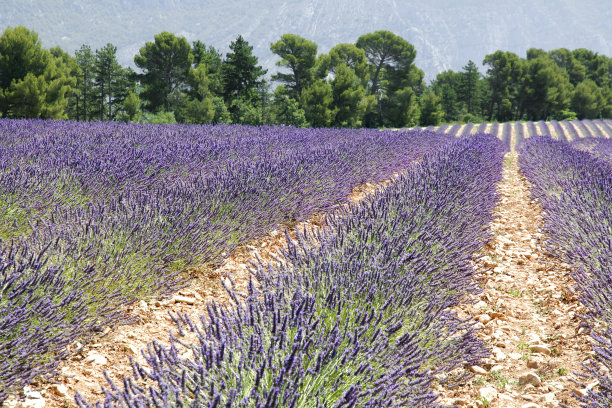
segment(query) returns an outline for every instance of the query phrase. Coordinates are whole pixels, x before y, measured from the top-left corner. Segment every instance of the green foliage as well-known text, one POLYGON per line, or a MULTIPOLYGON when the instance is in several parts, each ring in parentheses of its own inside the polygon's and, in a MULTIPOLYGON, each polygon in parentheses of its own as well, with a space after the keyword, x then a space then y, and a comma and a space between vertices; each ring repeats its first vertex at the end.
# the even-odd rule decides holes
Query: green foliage
POLYGON ((571 100, 571 109, 575 112, 578 119, 591 119, 598 118, 602 115, 606 102, 600 89, 595 82, 589 79, 587 79, 577 85, 571 100))
POLYGON ((95 57, 89 45, 82 45, 80 49, 75 52, 76 61, 79 67, 79 74, 77 78, 77 82, 78 96, 76 101, 76 105, 75 119, 87 121, 92 118, 93 105, 94 105, 95 92, 93 78, 94 80, 94 69, 95 57))
POLYGON ((250 99, 239 97, 232 100, 229 109, 233 123, 237 123, 249 125, 262 125, 262 108, 260 102, 250 99))
POLYGON ((361 121, 362 113, 360 103, 365 96, 365 91, 361 84, 361 80, 353 69, 342 62, 335 69, 335 76, 331 83, 333 98, 333 105, 334 118, 333 125, 340 127, 356 127, 361 125, 361 121))
POLYGON ((516 117, 514 107, 518 105, 520 82, 524 69, 522 60, 515 54, 511 52, 504 52, 499 50, 494 53, 487 55, 484 59, 483 64, 488 66, 487 73, 487 79, 490 85, 491 93, 489 104, 488 115, 490 120, 494 118, 501 121, 506 121, 511 120, 516 117))
POLYGON ((558 66, 566 71, 569 76, 570 83, 574 86, 581 82, 585 79, 586 70, 583 64, 578 61, 570 50, 563 48, 553 50, 548 53, 549 58, 558 66))
POLYGON ((138 68, 142 69, 144 73, 139 77, 144 88, 142 96, 147 102, 146 108, 152 111, 157 111, 160 107, 169 112, 171 95, 185 85, 188 79, 193 59, 190 46, 184 37, 177 37, 171 33, 164 31, 154 37, 154 42, 147 42, 134 58, 135 63, 138 68))
POLYGON ((7 28, 0 38, 0 111, 4 117, 22 118, 31 117, 37 118, 58 119, 66 118, 65 110, 68 104, 68 96, 72 93, 76 83, 73 73, 76 67, 71 57, 58 48, 47 50, 42 48, 36 33, 22 26, 14 28, 7 28))
POLYGON ((122 105, 122 109, 117 113, 116 118, 118 121, 127 122, 138 122, 141 114, 140 110, 140 106, 141 102, 139 97, 134 93, 130 92, 124 100, 122 105))
POLYGON ((419 119, 420 111, 418 98, 412 88, 407 87, 393 93, 390 97, 382 101, 384 112, 385 110, 385 120, 384 125, 392 127, 411 127, 417 125, 419 119))
POLYGON ((366 58, 370 66, 370 77, 372 85, 371 94, 377 94, 383 74, 392 75, 393 71, 400 71, 404 73, 410 70, 416 56, 416 51, 410 43, 389 31, 377 31, 361 36, 357 41, 356 46, 364 50, 366 58))
POLYGON ((352 69, 357 77, 362 81, 362 85, 366 88, 369 78, 369 71, 368 62, 365 55, 365 51, 353 44, 341 43, 332 48, 329 53, 329 64, 331 72, 335 72, 337 67, 342 64, 347 66, 352 69))
POLYGON ((332 104, 334 99, 333 96, 333 91, 330 85, 324 80, 317 80, 307 88, 303 90, 301 97, 301 105, 304 110, 306 118, 312 127, 327 127, 332 123, 333 117, 333 109, 332 104))
POLYGON ((609 88, 612 84, 612 76, 610 73, 612 70, 611 66, 612 64, 612 59, 603 55, 599 55, 595 52, 582 48, 573 51, 572 54, 577 61, 585 67, 585 78, 591 80, 596 83, 598 87, 604 87, 609 88))
MULTIPOLYGON (((110 43, 95 51, 85 44, 71 56, 58 47, 43 49, 36 33, 22 26, 6 29, 0 38, 0 116, 87 120, 142 121, 140 110, 173 112, 173 118, 182 123, 220 123, 277 124, 350 127, 369 126, 401 127, 428 123, 567 119, 612 117, 612 59, 586 49, 569 50, 564 48, 547 51, 531 47, 523 59, 512 53, 499 50, 485 57, 486 75, 481 75, 474 61, 469 61, 458 73, 450 70, 438 74, 429 87, 424 85, 424 72, 414 65, 416 51, 410 43, 389 31, 378 31, 360 36, 355 44, 341 43, 331 48, 328 54, 317 55, 317 44, 294 34, 285 34, 269 48, 281 58, 276 64, 284 70, 271 76, 279 85, 274 92, 264 78, 265 72, 252 52, 253 48, 240 35, 231 45, 225 59, 217 49, 200 41, 188 44, 186 39, 167 32, 156 35, 154 42, 147 42, 134 59, 141 75, 117 63, 117 48, 110 43)), ((147 115, 156 121, 157 115, 147 115)))
POLYGON ((463 107, 463 103, 459 99, 459 93, 463 83, 462 84, 463 77, 461 73, 456 73, 451 70, 447 70, 437 75, 436 79, 432 82, 431 89, 439 98, 444 114, 444 120, 448 122, 454 122, 458 121, 461 115, 463 107))
POLYGON ((211 93, 209 89, 210 80, 207 74, 207 67, 204 63, 200 63, 195 69, 190 70, 188 82, 190 89, 186 95, 181 94, 177 95, 177 101, 175 104, 177 108, 176 114, 179 121, 184 123, 197 124, 211 123, 214 119, 215 115, 215 107, 211 93))
POLYGON ((236 40, 230 44, 230 51, 226 55, 226 59, 223 65, 223 73, 224 95, 227 101, 237 98, 251 103, 254 99, 258 98, 257 89, 263 82, 262 78, 266 72, 262 67, 258 65, 258 58, 252 54, 253 48, 241 35, 236 40))
POLYGON ((193 63, 195 69, 202 64, 206 66, 206 71, 209 82, 208 87, 212 94, 217 95, 221 95, 224 93, 223 86, 223 61, 221 53, 212 46, 207 47, 203 42, 197 40, 192 43, 193 63))
POLYGON ((117 107, 113 111, 113 106, 116 102, 120 107, 122 101, 117 99, 118 89, 122 88, 119 83, 124 70, 119 64, 116 56, 117 48, 113 44, 107 43, 103 48, 96 50, 93 68, 93 75, 94 83, 97 89, 97 113, 101 121, 106 119, 113 120, 117 107))
POLYGON ((284 85, 279 85, 274 92, 274 93, 271 111, 272 111, 272 118, 271 122, 274 124, 281 124, 298 127, 304 127, 308 126, 304 110, 299 105, 298 101, 290 97, 284 85))
POLYGON ((290 73, 284 73, 280 72, 273 75, 271 79, 285 85, 290 97, 296 100, 300 100, 302 90, 309 86, 314 79, 314 71, 317 53, 317 44, 299 36, 292 34, 284 34, 279 41, 271 44, 270 48, 273 53, 279 56, 282 59, 276 63, 277 66, 289 69, 290 73))
POLYGON ((156 113, 151 113, 147 112, 142 115, 139 123, 152 124, 176 124, 177 122, 174 113, 170 112, 161 111, 156 113))
POLYGON ((215 107, 212 98, 209 97, 202 100, 194 99, 187 101, 183 109, 183 122, 193 124, 200 124, 211 123, 215 116, 215 107))
MULTIPOLYGON (((415 67, 413 63, 416 56, 416 51, 412 45, 402 38, 388 31, 377 31, 359 37, 356 44, 358 48, 363 49, 369 65, 370 79, 369 93, 376 96, 377 104, 377 116, 371 114, 366 116, 365 121, 367 126, 382 125, 389 122, 398 124, 398 117, 396 113, 391 117, 387 116, 383 104, 394 99, 393 94, 409 87, 418 94, 423 90, 423 71, 415 67)), ((397 99, 405 101, 405 97, 397 99)))
POLYGON ((553 115, 552 119, 560 121, 563 120, 569 120, 569 121, 577 119, 577 113, 567 109, 557 112, 555 115, 553 115))
POLYGON ((544 55, 528 61, 524 64, 524 69, 520 96, 522 112, 524 110, 527 120, 537 120, 541 118, 547 118, 554 114, 569 107, 570 98, 572 89, 567 72, 554 63, 545 53, 544 55))
POLYGON ((469 114, 476 114, 481 115, 482 113, 480 106, 483 96, 484 90, 483 90, 485 82, 482 80, 481 75, 475 63, 470 60, 463 68, 461 72, 457 94, 459 100, 465 104, 465 111, 469 114))
POLYGON ((232 123, 231 119, 231 115, 222 97, 216 96, 212 96, 212 100, 214 112, 213 123, 232 123))
POLYGON ((444 115, 444 113, 440 99, 434 92, 428 92, 421 96, 420 103, 421 107, 420 126, 439 125, 444 115))

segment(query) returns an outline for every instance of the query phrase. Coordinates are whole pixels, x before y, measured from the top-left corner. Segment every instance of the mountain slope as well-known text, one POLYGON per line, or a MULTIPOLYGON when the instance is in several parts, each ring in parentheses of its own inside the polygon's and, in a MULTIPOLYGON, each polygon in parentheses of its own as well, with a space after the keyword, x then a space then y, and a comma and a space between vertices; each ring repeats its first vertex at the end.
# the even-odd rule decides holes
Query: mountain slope
POLYGON ((339 42, 355 42, 359 35, 381 29, 391 30, 414 44, 417 50, 417 65, 425 71, 429 81, 442 69, 460 69, 470 58, 480 65, 485 55, 498 49, 514 51, 523 57, 529 47, 549 49, 564 47, 572 49, 583 47, 612 56, 612 8, 603 0, 541 0, 537 2, 518 0, 495 2, 480 0, 431 0, 427 1, 365 0, 226 0, 102 0, 98 1, 74 0, 3 0, 0 10, 0 27, 24 25, 38 32, 45 46, 59 45, 71 53, 85 42, 96 48, 110 42, 118 46, 120 59, 123 64, 133 65, 133 56, 144 43, 164 29, 185 36, 191 41, 198 39, 225 52, 230 42, 241 34, 251 43, 264 66, 273 70, 276 57, 269 52, 269 45, 284 33, 294 33, 315 41, 323 53, 339 42))

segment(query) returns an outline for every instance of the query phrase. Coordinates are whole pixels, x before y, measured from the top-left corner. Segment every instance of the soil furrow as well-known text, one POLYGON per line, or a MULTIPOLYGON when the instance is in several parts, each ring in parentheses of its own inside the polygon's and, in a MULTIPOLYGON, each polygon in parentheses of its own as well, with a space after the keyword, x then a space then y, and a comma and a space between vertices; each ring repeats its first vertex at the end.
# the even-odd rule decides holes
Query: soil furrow
POLYGON ((467 368, 477 375, 454 390, 443 392, 443 401, 450 405, 499 408, 520 407, 524 408, 557 407, 560 402, 575 408, 579 403, 571 394, 582 391, 571 381, 578 378, 573 372, 582 372, 581 363, 592 355, 589 338, 580 327, 580 315, 585 311, 571 291, 573 283, 568 266, 547 254, 544 248, 544 237, 540 232, 542 213, 538 203, 531 200, 528 182, 519 172, 515 153, 508 153, 505 161, 503 179, 499 186, 501 198, 496 211, 497 218, 492 225, 494 239, 486 247, 478 266, 481 271, 483 292, 473 299, 475 303, 462 306, 458 313, 463 317, 474 316, 480 327, 479 336, 490 345, 493 354, 480 366, 467 368))

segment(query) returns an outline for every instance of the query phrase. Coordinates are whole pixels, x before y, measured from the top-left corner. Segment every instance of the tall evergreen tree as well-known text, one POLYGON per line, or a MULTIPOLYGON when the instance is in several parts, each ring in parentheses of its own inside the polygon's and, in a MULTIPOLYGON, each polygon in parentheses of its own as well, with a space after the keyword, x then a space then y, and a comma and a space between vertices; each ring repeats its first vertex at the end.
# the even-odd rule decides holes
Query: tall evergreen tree
POLYGON ((480 98, 480 88, 479 84, 481 75, 475 63, 470 60, 462 69, 458 91, 458 96, 459 100, 464 102, 466 106, 466 110, 468 114, 480 114, 480 112, 476 112, 480 98))
POLYGON ((114 117, 113 104, 117 91, 115 88, 122 74, 122 69, 117 60, 116 56, 117 48, 113 44, 109 43, 102 48, 95 51, 94 72, 94 81, 97 87, 97 91, 99 107, 99 116, 100 120, 108 119, 112 121, 114 117))
POLYGON ((559 67, 567 71, 570 82, 574 87, 585 79, 586 70, 583 64, 576 59, 570 50, 563 48, 553 50, 548 53, 549 58, 559 67))
POLYGON ((339 63, 335 69, 335 74, 331 84, 333 97, 334 125, 340 127, 355 127, 361 125, 361 116, 363 112, 360 111, 360 103, 365 97, 365 91, 361 83, 361 79, 358 77, 353 69, 344 63, 339 63))
POLYGON ((147 42, 140 50, 134 59, 136 66, 144 71, 140 78, 144 89, 141 95, 147 102, 146 107, 153 112, 161 108, 170 111, 170 102, 174 92, 185 87, 187 83, 193 59, 190 46, 184 37, 178 37, 166 31, 156 35, 154 42, 147 42))
POLYGON ((80 70, 80 74, 77 80, 77 86, 79 91, 81 103, 81 107, 78 111, 76 119, 87 121, 91 119, 90 112, 92 108, 90 102, 94 97, 94 69, 95 57, 89 45, 83 44, 75 53, 76 60, 80 70))
POLYGON ((58 48, 53 52, 43 49, 36 33, 22 26, 14 28, 7 28, 0 37, 0 112, 3 117, 12 117, 19 118, 28 117, 62 119, 67 117, 65 110, 68 104, 67 96, 72 92, 76 82, 72 75, 73 66, 67 61, 71 58, 58 48))
POLYGON ((444 113, 444 120, 448 122, 455 122, 460 120, 461 114, 463 109, 463 105, 459 95, 462 83, 462 75, 451 70, 447 70, 438 74, 432 83, 431 88, 432 90, 439 99, 444 113))
POLYGON ((275 64, 278 66, 289 69, 290 73, 284 73, 280 72, 273 75, 272 80, 284 84, 290 93, 290 97, 299 101, 302 90, 309 86, 314 80, 314 71, 317 54, 317 44, 299 36, 292 34, 284 34, 279 41, 272 43, 270 48, 272 52, 282 59, 275 64))
POLYGON ((306 118, 312 127, 326 127, 330 126, 333 120, 333 90, 327 81, 323 80, 319 80, 314 82, 307 88, 302 91, 301 99, 301 105, 304 109, 306 118))
POLYGON ((420 125, 422 126, 439 125, 444 115, 444 113, 440 99, 434 92, 426 92, 421 96, 420 101, 421 108, 420 117, 420 125))
POLYGON ((197 69, 199 65, 204 64, 206 67, 206 75, 209 83, 208 87, 211 93, 216 96, 223 96, 223 58, 221 53, 212 46, 207 46, 202 42, 197 40, 192 43, 193 63, 194 69, 197 69))
POLYGON ((558 113, 568 108, 570 101, 572 86, 569 81, 569 76, 566 71, 558 66, 545 54, 542 56, 528 61, 523 65, 525 66, 520 93, 519 118, 522 118, 524 113, 528 120, 548 119, 557 116, 558 113))
POLYGON ((595 82, 589 79, 587 79, 577 85, 572 95, 571 102, 571 110, 576 113, 578 119, 593 119, 601 117, 605 107, 605 100, 600 89, 595 82))
POLYGON ((383 125, 385 121, 383 105, 385 98, 390 99, 394 93, 409 88, 420 93, 423 88, 423 72, 413 65, 416 54, 414 47, 404 39, 388 31, 377 31, 361 36, 357 41, 356 46, 364 51, 370 67, 370 94, 376 96, 378 108, 378 117, 375 121, 371 116, 366 118, 366 126, 372 126, 376 124, 383 125))
POLYGON ((224 89, 225 98, 229 101, 238 98, 249 100, 257 98, 257 88, 263 81, 263 77, 267 71, 262 68, 258 63, 258 58, 253 53, 253 48, 242 36, 238 36, 236 40, 231 43, 229 47, 231 51, 226 54, 226 58, 223 67, 224 89))
POLYGON ((523 64, 520 58, 515 54, 511 52, 504 52, 499 50, 484 57, 483 65, 488 65, 487 72, 487 79, 490 85, 491 95, 489 103, 488 114, 489 120, 508 121, 508 120, 517 119, 518 103, 520 84, 523 73, 523 64))

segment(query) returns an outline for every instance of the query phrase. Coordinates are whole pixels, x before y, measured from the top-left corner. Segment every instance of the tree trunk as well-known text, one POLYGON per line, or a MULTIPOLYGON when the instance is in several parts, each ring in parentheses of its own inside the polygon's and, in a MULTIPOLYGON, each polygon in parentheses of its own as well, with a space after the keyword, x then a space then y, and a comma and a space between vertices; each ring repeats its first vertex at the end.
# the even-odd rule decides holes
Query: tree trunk
POLYGON ((84 117, 84 121, 88 121, 87 112, 87 74, 85 70, 84 73, 83 93, 84 95, 83 101, 84 117))

